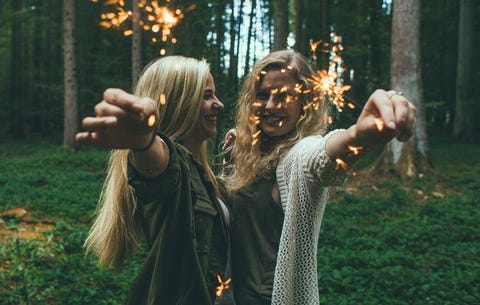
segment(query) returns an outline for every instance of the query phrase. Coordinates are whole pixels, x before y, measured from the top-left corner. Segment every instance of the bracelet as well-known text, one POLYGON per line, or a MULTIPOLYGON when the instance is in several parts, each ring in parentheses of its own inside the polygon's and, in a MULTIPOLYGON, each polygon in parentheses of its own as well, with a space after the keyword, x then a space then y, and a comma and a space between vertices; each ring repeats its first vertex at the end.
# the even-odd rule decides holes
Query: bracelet
POLYGON ((133 148, 130 150, 137 152, 142 152, 148 150, 152 145, 157 135, 156 132, 154 132, 152 137, 150 141, 144 148, 134 149, 133 148))

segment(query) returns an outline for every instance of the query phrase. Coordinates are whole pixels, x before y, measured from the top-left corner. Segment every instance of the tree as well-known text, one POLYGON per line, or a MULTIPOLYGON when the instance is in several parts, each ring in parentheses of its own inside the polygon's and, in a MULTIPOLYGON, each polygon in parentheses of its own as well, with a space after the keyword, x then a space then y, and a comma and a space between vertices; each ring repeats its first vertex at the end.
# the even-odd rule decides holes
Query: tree
POLYGON ((142 37, 141 33, 142 29, 140 24, 141 16, 141 10, 138 4, 139 0, 132 0, 132 27, 133 31, 132 38, 132 73, 132 91, 135 90, 137 84, 138 78, 141 72, 142 68, 142 47, 141 43, 142 41, 142 37))
POLYGON ((382 157, 385 164, 392 166, 402 177, 410 177, 427 167, 428 154, 428 150, 424 108, 422 100, 423 96, 421 79, 420 36, 419 32, 420 28, 420 0, 398 0, 393 3, 392 37, 391 54, 391 85, 392 89, 403 92, 408 99, 414 103, 417 109, 417 121, 414 134, 410 140, 406 142, 400 142, 394 139, 388 143, 382 157))
POLYGON ((75 141, 75 135, 78 130, 78 115, 77 92, 76 64, 75 55, 75 39, 74 35, 75 23, 75 0, 63 0, 63 15, 64 37, 64 122, 63 145, 72 148, 76 146, 75 141))
POLYGON ((11 51, 10 79, 10 116, 11 118, 10 131, 15 137, 24 138, 26 135, 24 107, 27 94, 26 93, 27 84, 26 83, 27 63, 26 65, 27 57, 26 48, 23 47, 26 33, 26 23, 22 15, 22 11, 26 9, 26 0, 12 0, 12 6, 14 13, 12 20, 11 51))
POLYGON ((474 52, 476 51, 474 47, 473 40, 475 34, 474 29, 474 23, 475 1, 471 0, 461 0, 460 7, 458 50, 456 84, 455 115, 453 125, 453 136, 456 138, 462 138, 468 140, 472 140, 473 136, 473 111, 476 99, 474 92, 471 88, 471 84, 474 83, 475 73, 474 52))
POLYGON ((274 0, 274 33, 273 46, 273 50, 280 50, 285 49, 287 45, 286 41, 288 34, 288 10, 289 0, 274 0))

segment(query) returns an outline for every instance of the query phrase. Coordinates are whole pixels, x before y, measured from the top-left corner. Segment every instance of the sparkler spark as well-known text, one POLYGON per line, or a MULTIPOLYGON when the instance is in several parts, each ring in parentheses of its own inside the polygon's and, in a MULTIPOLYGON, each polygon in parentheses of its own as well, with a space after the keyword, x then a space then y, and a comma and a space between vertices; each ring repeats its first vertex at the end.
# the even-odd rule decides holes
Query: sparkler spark
POLYGON ((347 167, 347 163, 345 163, 342 159, 338 158, 336 158, 336 170, 340 169, 338 168, 343 168, 341 169, 347 170, 348 166, 347 167))
POLYGON ((164 93, 163 92, 160 96, 160 105, 162 105, 162 106, 166 104, 166 97, 164 93))
POLYGON ((350 145, 349 144, 348 149, 355 155, 359 155, 360 150, 364 149, 362 148, 364 147, 359 146, 358 147, 350 145))
POLYGON ((147 126, 149 127, 153 127, 155 125, 156 121, 156 115, 154 114, 152 114, 148 117, 147 122, 147 126))
POLYGON ((216 296, 218 297, 222 297, 224 292, 225 291, 229 289, 230 289, 231 278, 229 278, 226 280, 224 282, 219 274, 217 274, 217 280, 219 284, 216 288, 216 296))
POLYGON ((381 132, 384 128, 384 122, 380 119, 376 118, 375 121, 375 123, 377 126, 378 131, 381 132))
MULTIPOLYGON (((161 6, 157 0, 140 0, 137 5, 142 11, 141 15, 145 16, 144 20, 140 20, 137 18, 132 16, 132 11, 125 8, 125 0, 106 0, 103 6, 112 6, 117 5, 113 9, 114 11, 101 14, 101 19, 100 26, 107 28, 112 28, 119 29, 124 26, 127 20, 131 20, 131 22, 138 22, 143 30, 151 33, 153 37, 151 39, 152 43, 156 43, 160 41, 167 42, 169 38, 174 45, 178 41, 174 36, 173 38, 172 30, 184 16, 183 12, 179 9, 170 10, 167 6, 161 6)), ((123 31, 124 36, 129 36, 133 34, 133 30, 128 28, 123 31)), ((164 55, 166 52, 164 48, 162 48, 159 54, 164 55)), ((195 8, 194 4, 186 9, 190 10, 195 8)), ((97 3, 99 0, 91 0, 91 2, 97 3)))

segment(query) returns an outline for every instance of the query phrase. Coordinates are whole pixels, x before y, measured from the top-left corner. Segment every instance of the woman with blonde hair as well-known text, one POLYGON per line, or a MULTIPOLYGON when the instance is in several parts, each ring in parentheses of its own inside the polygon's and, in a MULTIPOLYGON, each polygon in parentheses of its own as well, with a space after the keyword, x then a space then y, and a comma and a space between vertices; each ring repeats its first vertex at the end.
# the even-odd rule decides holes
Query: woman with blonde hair
POLYGON ((384 144, 394 137, 404 142, 411 136, 415 120, 415 107, 396 91, 377 90, 368 99, 356 123, 347 129, 327 131, 328 107, 325 97, 317 89, 318 82, 307 62, 301 55, 290 50, 284 50, 271 53, 255 64, 251 73, 245 80, 238 105, 235 129, 228 133, 226 139, 226 151, 229 156, 222 177, 232 194, 231 209, 232 219, 231 230, 233 279, 235 283, 235 300, 238 305, 276 304, 281 305, 319 304, 317 265, 317 248, 321 222, 331 186, 341 184, 346 178, 345 164, 351 166, 360 155, 376 146, 384 144))
POLYGON ((139 80, 133 96, 119 89, 106 89, 103 100, 95 106, 96 117, 85 117, 82 124, 86 132, 77 133, 76 140, 82 144, 103 146, 112 149, 106 180, 100 197, 96 218, 85 243, 86 251, 94 254, 103 266, 110 266, 120 270, 124 261, 138 247, 140 240, 145 240, 148 248, 148 254, 128 293, 126 304, 217 304, 220 296, 229 285, 226 270, 229 238, 227 232, 228 213, 222 201, 216 180, 207 161, 206 141, 217 133, 217 115, 224 107, 216 95, 214 81, 207 62, 180 56, 169 56, 154 61, 147 66, 139 80))

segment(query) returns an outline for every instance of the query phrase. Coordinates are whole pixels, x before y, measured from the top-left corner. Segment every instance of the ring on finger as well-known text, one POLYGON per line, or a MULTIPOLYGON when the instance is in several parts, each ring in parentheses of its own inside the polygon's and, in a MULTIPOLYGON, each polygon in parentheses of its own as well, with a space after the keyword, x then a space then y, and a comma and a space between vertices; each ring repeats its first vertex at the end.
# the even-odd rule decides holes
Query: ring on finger
POLYGON ((393 96, 398 95, 403 96, 403 93, 400 91, 395 91, 389 94, 387 94, 387 96, 390 100, 393 96))

